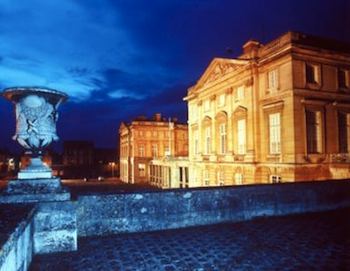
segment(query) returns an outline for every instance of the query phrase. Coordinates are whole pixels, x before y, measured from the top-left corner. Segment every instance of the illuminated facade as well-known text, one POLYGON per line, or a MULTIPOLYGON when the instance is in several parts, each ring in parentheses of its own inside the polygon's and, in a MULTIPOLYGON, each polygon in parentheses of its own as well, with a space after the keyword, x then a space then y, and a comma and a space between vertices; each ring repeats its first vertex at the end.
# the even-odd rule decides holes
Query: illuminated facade
POLYGON ((265 45, 251 40, 243 45, 243 54, 235 59, 215 58, 195 85, 188 90, 188 95, 183 99, 188 102, 189 116, 189 146, 190 180, 194 186, 226 185, 328 179, 350 178, 350 45, 294 32, 289 32, 265 45))
POLYGON ((143 117, 136 119, 129 124, 122 123, 119 129, 120 145, 120 177, 122 181, 134 183, 139 182, 149 182, 150 180, 151 172, 153 175, 153 167, 150 167, 151 160, 156 159, 160 159, 166 157, 179 157, 188 156, 188 125, 178 123, 176 119, 169 121, 161 117, 161 114, 155 114, 154 119, 147 119, 143 117))

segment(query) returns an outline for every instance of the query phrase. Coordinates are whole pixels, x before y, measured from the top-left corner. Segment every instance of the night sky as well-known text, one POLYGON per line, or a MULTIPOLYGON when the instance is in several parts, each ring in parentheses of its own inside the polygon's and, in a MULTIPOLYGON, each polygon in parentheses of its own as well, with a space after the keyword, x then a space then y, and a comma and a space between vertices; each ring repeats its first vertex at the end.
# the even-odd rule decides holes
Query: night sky
MULTIPOLYGON (((199 0, 168 1, 56 0, 0 0, 0 88, 15 86, 46 86, 69 93, 70 100, 60 108, 61 115, 58 125, 58 132, 61 140, 93 140, 98 147, 116 147, 119 126, 121 121, 129 121, 136 116, 143 115, 151 116, 158 111, 168 116, 176 116, 182 121, 187 121, 187 108, 182 99, 186 94, 188 88, 196 82, 213 57, 234 57, 240 54, 243 43, 252 38, 267 42, 290 29, 350 42, 350 0, 313 0, 271 1, 247 0, 213 1, 199 0)), ((12 105, 4 99, 0 99, 0 147, 13 149, 16 143, 11 140, 15 127, 15 123, 12 105)))

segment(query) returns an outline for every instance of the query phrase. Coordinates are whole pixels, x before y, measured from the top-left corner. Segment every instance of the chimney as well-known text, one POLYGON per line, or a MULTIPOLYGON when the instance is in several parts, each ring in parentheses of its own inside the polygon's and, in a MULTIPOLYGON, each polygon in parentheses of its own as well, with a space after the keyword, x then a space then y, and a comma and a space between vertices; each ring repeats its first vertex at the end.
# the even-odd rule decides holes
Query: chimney
POLYGON ((158 122, 162 121, 162 118, 161 113, 156 113, 154 116, 154 120, 158 122))
POLYGON ((258 49, 259 49, 261 45, 258 41, 254 40, 248 40, 243 46, 243 53, 249 55, 251 57, 256 57, 258 53, 258 49))

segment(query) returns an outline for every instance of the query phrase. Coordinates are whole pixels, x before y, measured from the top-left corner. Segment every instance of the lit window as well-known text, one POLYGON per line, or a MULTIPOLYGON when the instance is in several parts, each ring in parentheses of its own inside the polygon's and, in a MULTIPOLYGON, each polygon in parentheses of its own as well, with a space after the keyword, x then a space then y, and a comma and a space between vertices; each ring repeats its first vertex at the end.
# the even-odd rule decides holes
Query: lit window
POLYGON ((281 177, 277 175, 270 175, 270 182, 273 183, 280 183, 281 181, 281 177))
POLYGON ((157 131, 153 131, 152 133, 153 137, 157 137, 157 131))
POLYGON ((168 145, 164 145, 164 154, 165 156, 169 156, 170 154, 169 146, 168 145))
POLYGON ((211 129, 209 126, 205 128, 205 152, 206 154, 210 154, 211 150, 211 129))
POLYGON ((307 83, 316 84, 320 82, 319 73, 319 66, 311 64, 306 64, 305 67, 306 77, 306 81, 307 83))
POLYGON ((138 164, 139 176, 141 177, 145 177, 145 164, 138 164))
POLYGON ((198 154, 199 152, 199 137, 198 130, 195 130, 194 133, 194 154, 198 154))
POLYGON ((245 154, 246 148, 246 120, 244 119, 242 119, 237 121, 237 132, 238 154, 245 154))
POLYGON ((244 99, 244 86, 241 86, 237 88, 236 93, 236 101, 239 101, 244 99))
POLYGON ((339 141, 339 152, 342 153, 346 153, 350 152, 350 114, 348 113, 339 113, 338 116, 338 121, 339 141))
POLYGON ((220 139, 220 150, 221 154, 225 154, 226 152, 227 137, 226 132, 226 123, 223 123, 219 125, 220 139))
POLYGON ((225 93, 224 93, 220 95, 219 98, 218 102, 218 106, 223 107, 221 106, 225 106, 225 93))
POLYGON ((196 105, 191 105, 190 108, 189 112, 190 114, 189 119, 193 121, 196 121, 197 119, 198 114, 197 113, 198 110, 196 105))
POLYGON ((238 185, 242 185, 243 183, 243 174, 239 173, 235 173, 235 184, 238 185))
POLYGON ((218 185, 223 186, 225 184, 224 179, 224 171, 220 170, 218 173, 217 178, 218 176, 218 185))
POLYGON ((338 88, 347 88, 349 87, 348 74, 346 70, 338 69, 338 88))
POLYGON ((312 111, 306 110, 306 114, 307 134, 307 152, 310 153, 322 153, 322 116, 320 111, 312 111))
POLYGON ((139 148, 139 155, 140 157, 144 157, 145 153, 144 155, 144 145, 140 145, 139 148))
POLYGON ((204 104, 204 108, 205 112, 211 111, 210 110, 210 100, 205 100, 204 104))
POLYGON ((205 186, 209 186, 209 182, 210 184, 209 179, 209 170, 205 170, 204 173, 204 184, 205 186))
POLYGON ((157 157, 158 155, 158 148, 157 144, 153 144, 152 147, 152 155, 153 157, 157 157))
POLYGON ((280 113, 274 113, 269 115, 269 140, 270 150, 270 154, 279 154, 281 150, 281 134, 280 136, 281 131, 280 118, 280 113))
POLYGON ((277 69, 275 69, 268 72, 268 89, 271 91, 277 90, 278 86, 278 76, 277 69))

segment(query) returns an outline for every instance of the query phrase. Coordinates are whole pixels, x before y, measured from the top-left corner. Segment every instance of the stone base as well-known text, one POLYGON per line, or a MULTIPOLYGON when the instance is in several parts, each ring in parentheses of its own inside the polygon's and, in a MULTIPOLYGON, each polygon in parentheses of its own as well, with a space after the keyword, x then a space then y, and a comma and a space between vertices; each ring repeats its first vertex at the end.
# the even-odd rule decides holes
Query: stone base
POLYGON ((51 178, 49 179, 44 179, 12 180, 9 181, 7 188, 4 193, 0 194, 0 203, 13 203, 36 202, 40 202, 63 201, 70 200, 70 193, 65 189, 61 186, 60 178, 51 178))

